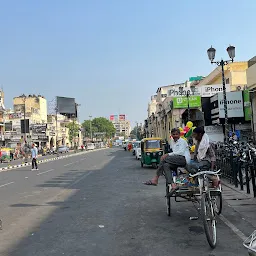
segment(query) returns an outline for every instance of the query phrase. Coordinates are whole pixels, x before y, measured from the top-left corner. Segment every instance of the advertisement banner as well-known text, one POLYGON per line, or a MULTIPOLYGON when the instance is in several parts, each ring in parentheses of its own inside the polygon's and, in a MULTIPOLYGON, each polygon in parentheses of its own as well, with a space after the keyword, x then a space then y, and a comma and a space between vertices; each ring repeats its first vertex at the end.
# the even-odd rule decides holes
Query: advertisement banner
POLYGON ((251 121, 252 113, 250 98, 250 94, 249 90, 244 90, 243 92, 244 108, 244 113, 245 121, 251 121))
POLYGON ((110 115, 110 116, 109 120, 112 121, 114 121, 115 117, 114 119, 114 115, 110 115))
POLYGON ((119 121, 125 121, 125 115, 121 114, 123 115, 119 115, 119 121))
POLYGON ((24 117, 24 114, 22 113, 11 113, 13 114, 9 114, 9 119, 20 119, 24 117))
MULTIPOLYGON (((204 85, 199 87, 199 89, 201 97, 210 97, 218 93, 223 92, 223 85, 221 84, 216 84, 212 85, 204 85)), ((228 84, 226 84, 226 92, 230 92, 230 85, 228 84)))
MULTIPOLYGON (((228 114, 228 118, 243 117, 244 117, 243 98, 242 91, 237 91, 239 92, 229 92, 225 95, 227 95, 227 104, 228 114)), ((219 118, 225 118, 224 106, 223 93, 219 93, 218 96, 219 114, 219 118)))
POLYGON ((47 124, 33 124, 29 127, 31 127, 32 133, 34 135, 41 135, 46 134, 47 124))
POLYGON ((176 109, 184 109, 188 108, 188 105, 190 108, 194 108, 201 107, 201 96, 195 95, 196 96, 184 97, 186 96, 177 97, 173 97, 173 108, 176 109))

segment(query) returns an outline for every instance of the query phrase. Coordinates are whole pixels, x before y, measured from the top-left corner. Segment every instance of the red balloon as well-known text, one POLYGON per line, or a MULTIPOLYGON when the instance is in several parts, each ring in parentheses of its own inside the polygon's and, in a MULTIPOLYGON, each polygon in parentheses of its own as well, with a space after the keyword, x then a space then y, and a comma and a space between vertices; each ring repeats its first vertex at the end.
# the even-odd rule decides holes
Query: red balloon
POLYGON ((184 127, 184 129, 182 129, 186 132, 188 132, 190 128, 188 127, 184 127))

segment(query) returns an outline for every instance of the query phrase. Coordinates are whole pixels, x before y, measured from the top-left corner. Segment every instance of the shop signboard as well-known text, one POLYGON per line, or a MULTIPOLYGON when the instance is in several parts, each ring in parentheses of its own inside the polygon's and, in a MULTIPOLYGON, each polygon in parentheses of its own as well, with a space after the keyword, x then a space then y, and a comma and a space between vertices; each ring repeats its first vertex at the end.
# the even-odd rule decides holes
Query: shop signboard
POLYGON ((32 124, 31 126, 32 134, 35 135, 39 135, 46 134, 47 124, 32 124))
MULTIPOLYGON (((198 88, 200 92, 201 97, 210 97, 218 93, 223 92, 223 85, 221 84, 215 84, 213 85, 207 85, 199 86, 198 88)), ((230 85, 228 84, 226 84, 226 92, 230 92, 230 85)))
MULTIPOLYGON (((229 92, 225 95, 227 95, 227 102, 228 118, 243 117, 244 117, 244 108, 242 91, 237 91, 239 92, 229 92)), ((224 106, 223 93, 219 93, 218 96, 219 115, 219 118, 225 118, 224 106)))
POLYGON ((252 113, 250 98, 250 94, 249 90, 244 90, 243 92, 244 108, 244 113, 245 121, 251 121, 252 113))
POLYGON ((119 115, 119 121, 125 121, 125 116, 126 115, 123 114, 119 115))
POLYGON ((201 107, 201 96, 195 95, 193 96, 187 97, 183 96, 179 97, 173 97, 173 108, 176 109, 184 109, 188 108, 188 105, 191 108, 196 108, 201 107))
POLYGON ((24 117, 24 114, 22 113, 11 113, 13 114, 9 114, 9 119, 20 119, 24 117))
POLYGON ((48 136, 40 135, 38 136, 38 140, 43 141, 48 141, 48 136))

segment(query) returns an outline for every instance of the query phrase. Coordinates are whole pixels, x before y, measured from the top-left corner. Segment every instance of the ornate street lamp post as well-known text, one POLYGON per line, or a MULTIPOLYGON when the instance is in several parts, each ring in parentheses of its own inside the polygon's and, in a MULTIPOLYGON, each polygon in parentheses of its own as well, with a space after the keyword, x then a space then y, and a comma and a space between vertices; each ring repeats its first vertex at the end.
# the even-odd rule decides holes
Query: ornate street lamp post
POLYGON ((212 64, 214 63, 221 67, 222 73, 223 92, 224 108, 225 117, 224 130, 224 138, 227 143, 228 134, 229 130, 228 129, 228 116, 227 103, 226 88, 225 79, 224 66, 233 61, 235 57, 235 47, 233 46, 229 46, 227 49, 228 54, 230 58, 230 60, 225 60, 225 61, 221 59, 221 61, 214 61, 215 57, 216 49, 212 47, 207 50, 208 57, 212 64))

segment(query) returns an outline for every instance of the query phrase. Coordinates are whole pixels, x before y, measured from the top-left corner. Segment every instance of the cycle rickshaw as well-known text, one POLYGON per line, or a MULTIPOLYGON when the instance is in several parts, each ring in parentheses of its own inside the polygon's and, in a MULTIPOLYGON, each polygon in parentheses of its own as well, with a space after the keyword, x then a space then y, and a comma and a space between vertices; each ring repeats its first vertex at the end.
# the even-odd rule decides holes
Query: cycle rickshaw
MULTIPOLYGON (((207 240, 211 248, 215 248, 217 243, 216 220, 217 215, 221 214, 222 208, 222 191, 220 181, 220 170, 216 171, 208 171, 200 170, 195 174, 188 174, 188 172, 178 168, 174 177, 174 181, 178 186, 174 193, 170 193, 171 189, 170 185, 166 184, 166 196, 167 212, 168 216, 171 216, 171 198, 175 198, 175 202, 181 202, 182 199, 192 202, 197 210, 203 221, 203 224, 207 240), (211 183, 212 183, 211 179, 214 175, 218 182, 218 186, 214 188, 211 183), (181 183, 179 179, 185 179, 185 176, 189 183, 181 183)), ((190 217, 191 221, 199 218, 197 217, 190 217)))

